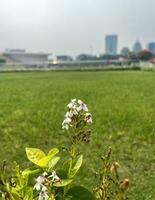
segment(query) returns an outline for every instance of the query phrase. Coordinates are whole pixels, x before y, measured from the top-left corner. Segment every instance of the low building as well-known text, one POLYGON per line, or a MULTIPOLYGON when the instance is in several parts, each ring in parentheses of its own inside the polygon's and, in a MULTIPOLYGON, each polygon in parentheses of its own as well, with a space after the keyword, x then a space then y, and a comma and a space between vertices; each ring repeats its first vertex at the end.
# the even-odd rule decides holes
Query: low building
POLYGON ((27 52, 23 49, 6 49, 6 51, 2 54, 6 57, 18 63, 22 64, 26 66, 30 66, 43 67, 48 65, 48 56, 51 54, 45 53, 31 53, 27 52))
POLYGON ((76 59, 78 61, 87 61, 98 60, 97 56, 88 54, 81 54, 77 56, 76 59))
POLYGON ((57 61, 60 62, 69 61, 73 61, 73 58, 71 56, 65 55, 57 55, 56 58, 57 61))

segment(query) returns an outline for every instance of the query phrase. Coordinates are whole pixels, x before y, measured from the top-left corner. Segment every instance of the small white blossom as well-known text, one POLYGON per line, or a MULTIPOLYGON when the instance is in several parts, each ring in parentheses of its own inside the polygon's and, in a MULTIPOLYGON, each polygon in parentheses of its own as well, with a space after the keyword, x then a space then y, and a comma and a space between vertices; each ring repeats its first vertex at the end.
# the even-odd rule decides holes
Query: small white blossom
POLYGON ((74 114, 72 115, 77 115, 78 114, 77 107, 78 106, 72 106, 74 107, 70 109, 70 113, 74 114))
POLYGON ((47 172, 45 172, 41 175, 44 177, 46 177, 48 175, 47 172))
POLYGON ((35 184, 33 189, 36 189, 37 191, 41 190, 42 187, 43 189, 44 185, 43 184, 45 180, 45 176, 49 175, 45 172, 40 176, 38 176, 38 178, 36 180, 36 184, 35 184))
POLYGON ((39 199, 37 200, 48 200, 49 198, 49 197, 47 193, 47 188, 44 186, 43 185, 41 192, 39 194, 39 199))
POLYGON ((68 130, 69 128, 69 124, 63 124, 62 129, 64 129, 68 130))
POLYGON ((37 191, 41 190, 41 187, 42 185, 38 183, 36 183, 33 188, 33 190, 37 190, 37 191))
POLYGON ((73 117, 73 113, 71 112, 67 112, 65 115, 66 118, 72 118, 73 117))
POLYGON ((60 179, 57 175, 55 171, 52 171, 52 174, 48 177, 53 179, 51 180, 54 182, 56 182, 60 181, 60 179))
POLYGON ((62 125, 65 124, 69 124, 71 121, 72 120, 68 117, 66 117, 63 122, 62 125))
POLYGON ((42 190, 42 191, 46 192, 44 191, 47 191, 47 187, 43 185, 42 190))
POLYGON ((90 113, 86 113, 85 116, 84 120, 88 123, 92 123, 92 115, 90 113))
POLYGON ((62 128, 65 129, 69 130, 67 129, 69 129, 69 125, 71 121, 72 120, 68 117, 66 117, 63 122, 62 124, 62 128))
POLYGON ((78 114, 77 109, 74 107, 70 109, 71 110, 67 112, 65 116, 67 118, 72 118, 73 116, 78 114))
POLYGON ((70 109, 71 109, 76 106, 76 99, 72 99, 71 102, 66 106, 70 109))
POLYGON ((79 107, 77 107, 77 111, 81 111, 82 110, 88 112, 88 108, 86 104, 85 104, 80 100, 78 100, 79 107))
POLYGON ((35 190, 36 189, 38 191, 42 189, 40 188, 44 185, 42 185, 44 181, 44 177, 43 176, 39 176, 36 181, 38 182, 35 184, 33 189, 35 190))

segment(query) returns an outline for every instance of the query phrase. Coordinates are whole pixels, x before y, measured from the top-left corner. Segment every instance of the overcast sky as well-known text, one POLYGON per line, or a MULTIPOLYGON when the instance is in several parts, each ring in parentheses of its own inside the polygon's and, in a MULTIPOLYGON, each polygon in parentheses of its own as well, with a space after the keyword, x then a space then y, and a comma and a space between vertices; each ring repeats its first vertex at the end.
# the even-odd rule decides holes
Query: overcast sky
POLYGON ((131 47, 136 39, 140 40, 144 46, 148 41, 155 41, 155 0, 0 0, 0 51, 2 51, 6 48, 25 48, 29 51, 39 51, 50 52, 54 54, 68 54, 75 55, 81 53, 88 53, 92 52, 95 54, 99 54, 104 53, 105 49, 104 45, 105 35, 115 33, 119 35, 119 49, 123 46, 127 46, 131 47))

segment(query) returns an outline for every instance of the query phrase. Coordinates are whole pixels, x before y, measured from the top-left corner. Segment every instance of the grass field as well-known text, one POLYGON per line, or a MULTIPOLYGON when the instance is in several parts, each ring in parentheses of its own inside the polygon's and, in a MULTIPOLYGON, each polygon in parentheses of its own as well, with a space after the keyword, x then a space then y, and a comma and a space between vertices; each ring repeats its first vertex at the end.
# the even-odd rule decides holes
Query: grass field
POLYGON ((26 158, 24 150, 25 147, 38 147, 44 150, 48 150, 57 145, 60 147, 64 145, 66 139, 65 134, 61 129, 61 125, 67 104, 71 98, 79 98, 86 102, 93 116, 94 122, 92 126, 94 131, 91 143, 83 148, 86 159, 84 166, 81 171, 81 176, 77 178, 83 184, 87 183, 90 188, 94 185, 94 180, 91 168, 96 168, 99 164, 99 157, 110 144, 113 150, 113 159, 118 161, 121 166, 121 175, 130 179, 131 183, 128 192, 129 199, 134 200, 151 200, 155 199, 155 110, 155 73, 147 72, 121 72, 41 72, 19 73, 0 73, 0 134, 1 160, 16 160, 24 166, 26 158))

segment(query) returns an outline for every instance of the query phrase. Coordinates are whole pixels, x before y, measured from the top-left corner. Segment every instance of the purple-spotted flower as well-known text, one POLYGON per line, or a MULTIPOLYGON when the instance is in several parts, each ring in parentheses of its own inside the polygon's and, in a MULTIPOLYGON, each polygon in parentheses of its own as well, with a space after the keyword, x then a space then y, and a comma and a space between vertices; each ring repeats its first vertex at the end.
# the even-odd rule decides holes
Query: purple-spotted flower
POLYGON ((37 181, 33 188, 33 189, 38 191, 41 190, 42 187, 44 182, 44 176, 40 176, 35 180, 37 181))
POLYGON ((43 185, 41 192, 40 191, 38 200, 48 200, 49 198, 47 191, 47 188, 44 186, 43 185))
POLYGON ((38 178, 36 180, 36 184, 35 184, 33 189, 38 191, 42 189, 41 188, 45 185, 43 185, 45 181, 45 177, 48 175, 45 171, 42 175, 38 176, 38 178))
POLYGON ((88 112, 88 108, 86 104, 83 104, 85 103, 80 100, 78 100, 79 107, 78 105, 77 110, 78 112, 82 110, 86 112, 88 112))

